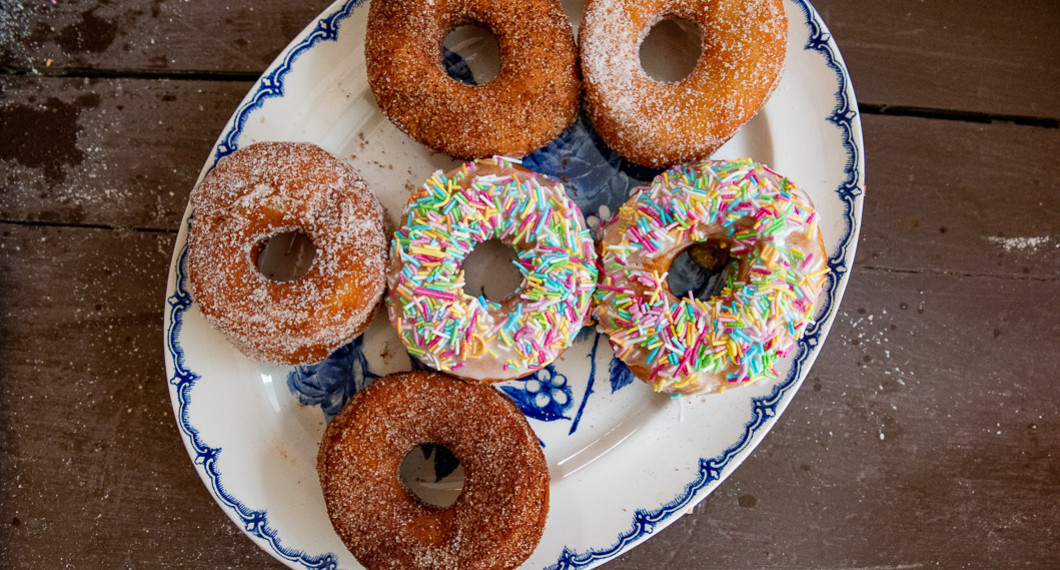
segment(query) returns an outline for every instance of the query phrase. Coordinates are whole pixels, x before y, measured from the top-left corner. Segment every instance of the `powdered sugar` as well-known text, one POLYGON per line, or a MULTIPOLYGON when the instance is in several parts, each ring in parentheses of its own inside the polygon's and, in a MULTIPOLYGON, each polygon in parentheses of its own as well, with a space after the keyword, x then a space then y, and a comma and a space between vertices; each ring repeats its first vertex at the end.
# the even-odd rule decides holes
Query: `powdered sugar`
POLYGON ((427 146, 458 158, 479 158, 498 154, 522 156, 549 142, 574 120, 581 100, 575 45, 570 23, 557 2, 550 0, 525 0, 507 3, 448 2, 436 7, 423 0, 392 0, 370 4, 365 50, 368 81, 381 109, 400 129, 427 146), (458 24, 477 23, 497 36, 501 62, 498 76, 483 85, 468 85, 449 77, 443 66, 441 46, 447 34, 458 24))
POLYGON ((644 0, 589 3, 581 28, 581 60, 586 86, 587 106, 595 127, 609 145, 634 162, 659 167, 709 156, 754 115, 779 83, 786 47, 786 23, 782 1, 758 0, 737 3, 690 0, 669 3, 664 9, 644 0), (677 82, 659 82, 650 78, 640 66, 639 46, 654 24, 670 17, 680 17, 698 25, 703 33, 703 52, 689 77, 677 82))
POLYGON ((537 439, 522 413, 513 403, 491 387, 470 384, 435 372, 409 372, 383 378, 357 394, 335 418, 325 432, 318 460, 328 512, 337 533, 362 564, 369 568, 477 568, 504 569, 516 567, 529 556, 539 541, 548 511, 549 474, 537 439), (418 501, 402 484, 397 474, 404 455, 424 443, 438 443, 450 449, 465 467, 465 490, 451 507, 440 508, 418 501))
POLYGON ((190 198, 194 208, 189 239, 189 274, 193 293, 206 318, 249 356, 266 361, 291 364, 318 361, 364 329, 384 287, 385 239, 382 230, 382 210, 363 181, 352 167, 309 144, 264 143, 253 145, 224 159, 195 190, 190 198), (303 232, 318 250, 306 275, 299 279, 283 283, 270 280, 257 270, 257 257, 266 241, 275 235, 292 231, 303 232))
MULTIPOLYGON (((1016 251, 1035 253, 1049 244, 1052 240, 1052 236, 1022 237, 998 237, 993 236, 985 238, 990 242, 1002 248, 1007 254, 1016 251)), ((1056 247, 1060 247, 1059 242, 1056 247)))

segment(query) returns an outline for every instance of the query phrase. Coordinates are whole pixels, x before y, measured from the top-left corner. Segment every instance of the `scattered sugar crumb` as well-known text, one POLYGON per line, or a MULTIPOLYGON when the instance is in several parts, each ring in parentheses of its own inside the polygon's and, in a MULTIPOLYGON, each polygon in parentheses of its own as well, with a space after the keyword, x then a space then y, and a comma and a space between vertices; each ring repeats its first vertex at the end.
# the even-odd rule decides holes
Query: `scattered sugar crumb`
MULTIPOLYGON (((1023 237, 1005 237, 991 236, 985 238, 991 243, 1004 249, 1005 253, 1010 253, 1014 251, 1026 251, 1029 253, 1035 253, 1041 248, 1053 240, 1051 236, 1023 237)), ((1060 247, 1059 242, 1056 247, 1060 247)))

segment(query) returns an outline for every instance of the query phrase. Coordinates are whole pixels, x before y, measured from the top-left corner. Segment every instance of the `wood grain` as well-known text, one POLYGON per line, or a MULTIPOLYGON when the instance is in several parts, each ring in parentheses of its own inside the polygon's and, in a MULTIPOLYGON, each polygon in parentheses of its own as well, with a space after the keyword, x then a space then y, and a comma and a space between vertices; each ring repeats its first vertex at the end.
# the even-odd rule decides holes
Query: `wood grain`
POLYGON ((163 368, 161 327, 166 278, 174 236, 168 233, 0 224, 0 300, 0 455, 0 567, 150 567, 179 563, 214 567, 224 563, 253 565, 272 563, 225 518, 195 474, 176 430, 163 368), (205 549, 203 536, 218 537, 205 549))
MULTIPOLYGON (((814 2, 844 55, 862 108, 867 162, 864 225, 853 275, 831 334, 800 393, 761 446, 717 491, 670 527, 604 567, 608 570, 738 568, 1060 568, 1060 268, 1060 189, 1055 181, 1060 153, 1060 3, 1032 1, 819 0, 814 2)), ((167 270, 187 195, 215 139, 254 79, 295 35, 330 2, 126 0, 0 1, 0 467, 0 568, 197 567, 282 568, 229 521, 199 480, 180 441, 165 381, 161 328, 167 270)))
POLYGON ((92 72, 136 74, 145 72, 176 75, 191 73, 237 74, 259 74, 294 37, 332 2, 325 0, 304 0, 296 2, 277 0, 218 0, 199 2, 154 0, 150 2, 77 0, 57 2, 9 2, 5 0, 0 52, 0 66, 18 71, 55 74, 92 72))
POLYGON ((904 117, 862 116, 866 134, 866 195, 859 254, 868 266, 895 270, 1060 279, 1060 185, 1057 181, 1056 157, 1060 155, 1060 130, 1003 123, 986 124, 904 117))
MULTIPOLYGON (((1043 351, 1060 346, 1060 285, 1058 281, 856 269, 841 312, 815 368, 785 416, 749 461, 690 515, 607 567, 648 568, 672 557, 672 568, 860 567, 909 565, 961 567, 985 558, 1041 567, 1058 555, 1046 546, 1060 538, 1060 475, 1055 458, 1060 454, 1059 362, 1043 351), (1037 299, 1035 312, 1024 310, 1028 299, 1037 299), (806 540, 808 533, 828 540, 806 540)), ((0 413, 2 462, 0 484, 0 559, 5 566, 54 565, 75 561, 97 566, 127 565, 130 549, 151 553, 134 559, 260 568, 273 564, 222 515, 194 474, 179 440, 165 386, 159 328, 172 238, 169 233, 6 225, 0 241, 0 285, 5 291, 0 337, 0 413), (200 543, 191 555, 185 541, 200 543)))
POLYGON ((1060 400, 1060 362, 1045 347, 1060 347, 1060 283, 856 269, 838 318, 819 359, 788 411, 752 457, 690 516, 625 556, 632 568, 647 568, 667 554, 682 562, 673 568, 1054 568, 1060 556, 1053 546, 1060 537, 1060 415, 1055 403, 1060 400), (1023 307, 1029 298, 1038 300, 1034 315, 1023 307))
POLYGON ((947 2, 911 0, 817 0, 812 3, 821 14, 846 61, 859 101, 893 107, 916 107, 962 112, 1060 118, 1060 97, 1056 97, 1060 76, 1060 3, 1036 0, 947 2))
POLYGON ((247 82, 123 79, 78 79, 27 77, 1 77, 0 82, 5 98, 0 104, 0 220, 150 229, 175 229, 185 209, 187 197, 220 132, 251 84, 247 82))
MULTIPOLYGON (((813 2, 841 49, 861 102, 881 105, 953 110, 977 113, 1060 118, 1060 49, 1060 3, 1036 0, 1009 2, 925 2, 918 0, 819 0, 813 2)), ((23 73, 188 74, 257 75, 330 1, 286 2, 274 0, 222 0, 207 2, 147 2, 78 0, 58 2, 6 2, 0 34, 0 67, 23 73)))
MULTIPOLYGON (((0 165, 0 219, 10 221, 176 230, 192 186, 218 134, 252 83, 221 81, 31 78, 7 77, 0 82, 11 99, 0 103, 0 165)), ((867 250, 866 264, 887 269, 1054 278, 1060 277, 1060 190, 1055 173, 1055 157, 1060 155, 1060 130, 1003 123, 981 124, 958 121, 863 115, 866 136, 867 187, 864 229, 859 247, 867 250)))

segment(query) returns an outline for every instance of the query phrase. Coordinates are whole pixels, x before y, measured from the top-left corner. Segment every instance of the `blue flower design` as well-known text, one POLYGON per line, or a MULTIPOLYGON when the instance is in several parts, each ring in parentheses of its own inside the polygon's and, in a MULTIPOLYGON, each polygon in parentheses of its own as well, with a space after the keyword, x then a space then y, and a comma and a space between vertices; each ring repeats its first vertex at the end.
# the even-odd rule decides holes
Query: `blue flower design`
POLYGON ((532 170, 554 177, 565 184, 572 199, 586 216, 599 214, 603 205, 612 214, 627 200, 632 189, 649 181, 662 171, 638 166, 626 160, 605 144, 584 113, 580 113, 574 123, 558 137, 546 146, 522 159, 522 165, 532 170))
POLYGON ((291 392, 296 395, 301 403, 308 405, 320 405, 328 421, 341 410, 348 399, 381 376, 370 370, 368 362, 363 350, 363 337, 359 337, 333 353, 328 358, 317 364, 296 367, 288 373, 287 384, 291 392))
MULTIPOLYGON (((606 206, 608 212, 613 213, 626 201, 632 189, 651 180, 662 171, 643 167, 630 162, 606 145, 584 113, 579 113, 574 123, 548 145, 523 158, 521 163, 528 169, 554 177, 565 184, 572 199, 586 216, 601 214, 601 206, 606 206)), ((471 85, 476 84, 471 69, 460 55, 443 47, 443 63, 450 77, 471 85)))
POLYGON ((414 371, 433 371, 433 369, 416 357, 409 353, 408 357, 410 361, 410 369, 414 371))
POLYGON ((668 282, 676 297, 684 297, 691 293, 696 299, 707 300, 716 295, 725 287, 726 277, 729 273, 728 264, 718 269, 707 268, 696 262, 687 251, 675 257, 670 267, 668 275, 668 282))
POLYGON ((589 324, 582 327, 576 335, 572 344, 575 344, 588 341, 594 338, 594 335, 598 334, 596 328, 596 324, 589 324))
POLYGON ((566 376, 560 373, 551 364, 538 371, 515 381, 522 386, 505 385, 499 388, 511 398, 527 417, 548 422, 571 418, 564 414, 573 406, 573 395, 568 383, 566 376))
POLYGON ((431 460, 433 455, 435 482, 440 481, 454 472, 460 464, 459 459, 447 448, 441 445, 433 444, 423 444, 420 447, 424 460, 431 460))
POLYGON ((625 363, 618 358, 613 356, 609 366, 609 371, 611 390, 614 393, 632 383, 635 378, 635 376, 625 363))
POLYGON ((450 77, 466 84, 472 85, 476 84, 471 69, 463 58, 458 54, 443 46, 443 65, 450 77))

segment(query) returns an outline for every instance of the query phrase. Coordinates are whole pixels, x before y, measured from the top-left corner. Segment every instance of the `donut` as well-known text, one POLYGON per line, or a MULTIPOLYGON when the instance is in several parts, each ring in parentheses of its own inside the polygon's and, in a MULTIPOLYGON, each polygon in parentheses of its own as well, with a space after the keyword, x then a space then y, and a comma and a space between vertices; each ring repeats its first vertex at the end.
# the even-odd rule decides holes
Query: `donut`
POLYGON ((533 372, 555 360, 573 341, 587 317, 597 276, 595 245, 579 209, 567 195, 561 182, 520 168, 505 159, 497 158, 466 163, 449 173, 436 172, 407 203, 402 227, 393 234, 387 300, 389 318, 410 353, 429 367, 475 381, 488 382, 517 378, 533 372), (499 302, 465 292, 463 262, 477 244, 496 239, 510 246, 518 253, 515 262, 523 278, 520 288, 499 302))
POLYGON ((482 158, 497 155, 523 156, 550 142, 572 123, 580 107, 581 84, 574 38, 569 19, 557 0, 530 0, 503 3, 487 0, 392 0, 370 3, 365 46, 368 83, 383 113, 409 136, 432 149, 460 159, 482 158), (443 40, 454 28, 466 24, 479 24, 497 38, 501 61, 498 75, 483 85, 469 85, 449 77, 442 63, 443 40))
POLYGON ((275 364, 304 364, 319 361, 363 331, 383 294, 387 252, 382 209, 356 169, 320 148, 306 143, 265 142, 250 145, 223 158, 194 189, 189 200, 193 209, 189 230, 187 262, 190 290, 205 319, 248 357, 275 364), (265 276, 258 268, 259 257, 270 238, 289 232, 304 234, 312 243, 316 251, 307 272, 299 278, 282 282, 265 276))
POLYGON ((490 386, 469 383, 434 371, 415 371, 384 377, 355 395, 326 428, 318 455, 318 467, 328 515, 338 536, 359 562, 369 569, 514 569, 532 553, 541 537, 548 511, 550 477, 538 439, 515 404, 490 386), (447 507, 432 506, 416 497, 398 476, 405 455, 425 443, 439 444, 451 450, 465 470, 463 489, 453 504, 447 507))
POLYGON ((790 352, 799 336, 814 322, 815 304, 829 270, 818 219, 808 196, 795 184, 763 165, 746 159, 735 161, 715 161, 675 166, 656 177, 649 186, 639 188, 604 229, 601 245, 601 277, 595 297, 594 315, 616 353, 640 379, 665 393, 706 394, 776 376, 775 363, 790 352), (722 273, 724 287, 714 296, 702 301, 691 295, 677 299, 670 288, 667 274, 674 259, 683 252, 704 243, 731 259, 722 273))
POLYGON ((782 0, 588 0, 579 33, 581 66, 584 75, 586 108, 593 125, 607 145, 632 162, 656 168, 707 158, 758 112, 778 85, 786 55, 787 22, 782 0), (655 23, 672 18, 681 18, 699 26, 703 40, 701 54, 691 73, 679 82, 654 81, 640 65, 639 47, 655 23))

